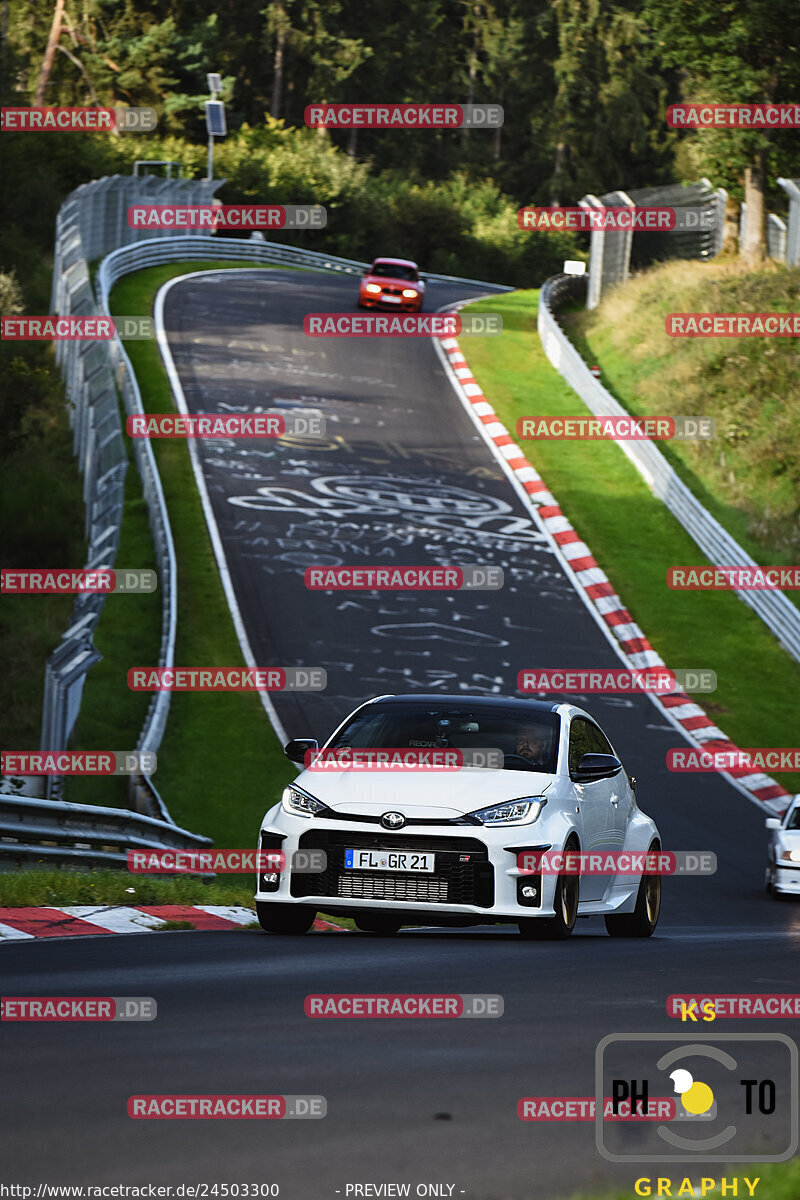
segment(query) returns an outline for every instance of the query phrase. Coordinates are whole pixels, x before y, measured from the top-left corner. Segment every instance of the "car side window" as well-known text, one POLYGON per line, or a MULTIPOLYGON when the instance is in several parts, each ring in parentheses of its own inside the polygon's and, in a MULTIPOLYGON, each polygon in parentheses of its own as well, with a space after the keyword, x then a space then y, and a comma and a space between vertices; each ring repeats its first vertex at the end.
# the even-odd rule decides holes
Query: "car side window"
POLYGON ((570 774, 576 770, 583 755, 593 751, 590 732, 591 728, 589 722, 582 718, 577 717, 572 720, 570 727, 568 759, 570 774))
POLYGON ((588 752, 593 753, 613 754, 614 752, 610 744, 600 729, 592 723, 586 722, 588 729, 588 736, 590 743, 590 748, 588 752))

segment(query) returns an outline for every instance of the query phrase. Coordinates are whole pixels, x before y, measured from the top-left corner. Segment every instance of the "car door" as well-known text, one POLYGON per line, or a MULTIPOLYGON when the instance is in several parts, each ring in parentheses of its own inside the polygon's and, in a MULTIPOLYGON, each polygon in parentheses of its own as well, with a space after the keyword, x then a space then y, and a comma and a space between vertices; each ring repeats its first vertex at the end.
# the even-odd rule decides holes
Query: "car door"
MULTIPOLYGON (((614 777, 604 782, 609 784, 609 801, 604 814, 606 841, 609 848, 619 850, 623 848, 632 800, 632 794, 624 769, 614 777)), ((588 737, 591 744, 589 753, 615 754, 614 749, 598 726, 588 721, 588 737)))
MULTIPOLYGON (((568 757, 569 767, 578 806, 581 834, 581 849, 586 853, 605 851, 612 848, 612 823, 610 814, 612 810, 612 797, 619 795, 617 779, 604 779, 588 782, 576 782, 573 776, 583 754, 598 752, 597 735, 601 731, 585 718, 576 715, 570 723, 568 757)), ((582 901, 598 900, 602 898, 611 880, 609 876, 587 874, 581 877, 580 897, 582 901)), ((610 748, 599 752, 610 753, 610 748)))

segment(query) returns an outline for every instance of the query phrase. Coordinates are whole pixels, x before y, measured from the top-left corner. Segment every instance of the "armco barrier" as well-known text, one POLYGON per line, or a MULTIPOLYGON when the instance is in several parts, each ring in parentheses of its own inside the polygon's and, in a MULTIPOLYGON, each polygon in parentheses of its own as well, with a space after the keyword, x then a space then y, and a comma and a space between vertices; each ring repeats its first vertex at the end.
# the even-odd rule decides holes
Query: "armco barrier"
MULTIPOLYGON (((710 514, 682 481, 652 441, 619 442, 620 448, 632 462, 655 496, 662 500, 711 563, 718 565, 731 564, 753 566, 755 562, 710 514)), ((626 411, 591 372, 558 323, 554 312, 569 299, 576 299, 586 285, 584 277, 561 275, 548 279, 541 289, 538 317, 538 330, 547 358, 595 415, 627 415, 626 411)), ((738 596, 758 614, 781 644, 796 660, 800 662, 800 612, 781 591, 737 591, 738 596)))
POLYGON ((156 848, 195 849, 212 844, 210 839, 183 829, 168 820, 162 820, 124 810, 3 795, 0 799, 0 863, 7 869, 14 864, 28 867, 34 859, 45 867, 67 863, 77 863, 83 866, 124 866, 129 849, 156 848))

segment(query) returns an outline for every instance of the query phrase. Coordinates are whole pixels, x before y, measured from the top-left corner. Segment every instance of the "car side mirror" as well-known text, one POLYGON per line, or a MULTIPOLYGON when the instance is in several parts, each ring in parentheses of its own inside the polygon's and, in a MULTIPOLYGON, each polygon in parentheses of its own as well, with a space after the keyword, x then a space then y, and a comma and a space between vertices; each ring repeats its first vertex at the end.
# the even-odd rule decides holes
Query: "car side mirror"
POLYGON ((765 823, 765 827, 770 830, 776 830, 782 828, 782 821, 778 818, 772 817, 766 819, 765 823))
POLYGON ((622 763, 615 755, 601 753, 587 753, 582 756, 577 767, 570 775, 574 782, 590 782, 616 776, 622 769, 622 763))
POLYGON ((319 748, 318 740, 309 738, 303 738, 301 739, 292 739, 284 748, 284 753, 289 760, 299 764, 305 765, 305 757, 308 752, 317 752, 319 748))

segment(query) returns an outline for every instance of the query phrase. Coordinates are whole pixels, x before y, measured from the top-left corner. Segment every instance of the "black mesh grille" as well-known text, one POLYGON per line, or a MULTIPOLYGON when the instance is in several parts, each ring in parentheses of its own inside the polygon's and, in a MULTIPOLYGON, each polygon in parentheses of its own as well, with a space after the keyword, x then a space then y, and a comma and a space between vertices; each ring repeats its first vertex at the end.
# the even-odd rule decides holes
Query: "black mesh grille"
POLYGON ((291 876, 291 892, 293 896, 323 896, 471 905, 488 908, 494 903, 494 875, 485 845, 475 839, 440 836, 426 837, 348 832, 335 830, 314 830, 301 835, 299 849, 323 849, 327 855, 327 869, 323 873, 291 876), (422 874, 360 871, 343 868, 345 848, 431 852, 436 854, 435 872, 422 874))

